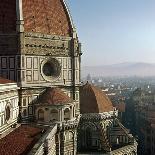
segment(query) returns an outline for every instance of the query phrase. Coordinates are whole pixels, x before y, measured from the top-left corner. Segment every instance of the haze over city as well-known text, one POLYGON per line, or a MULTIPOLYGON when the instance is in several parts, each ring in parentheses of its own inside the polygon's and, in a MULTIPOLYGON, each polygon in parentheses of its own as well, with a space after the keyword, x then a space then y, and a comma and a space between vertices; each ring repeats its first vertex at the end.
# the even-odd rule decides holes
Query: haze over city
POLYGON ((97 66, 102 65, 115 64, 125 62, 136 62, 155 63, 155 19, 154 21, 155 13, 155 1, 153 0, 106 0, 99 0, 95 1, 89 0, 67 0, 69 6, 72 13, 72 16, 82 43, 82 47, 83 52, 82 63, 83 66, 97 66))

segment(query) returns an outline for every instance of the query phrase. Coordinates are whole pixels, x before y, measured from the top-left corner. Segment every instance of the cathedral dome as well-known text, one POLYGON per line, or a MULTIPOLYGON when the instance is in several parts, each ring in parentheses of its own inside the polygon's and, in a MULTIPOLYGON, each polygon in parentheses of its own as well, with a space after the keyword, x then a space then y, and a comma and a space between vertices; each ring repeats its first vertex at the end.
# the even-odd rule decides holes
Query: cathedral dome
POLYGON ((87 82, 85 85, 80 88, 80 106, 82 115, 84 113, 101 113, 106 112, 113 111, 114 108, 110 100, 106 95, 104 92, 103 92, 98 88, 92 85, 87 82))
POLYGON ((39 33, 52 35, 65 36, 72 36, 73 23, 72 22, 71 16, 66 5, 65 0, 17 0, 11 0, 7 1, 3 0, 1 3, 0 8, 1 9, 0 14, 0 33, 15 33, 17 30, 17 25, 23 24, 24 28, 22 31, 29 32, 39 33))
POLYGON ((72 26, 72 22, 66 5, 64 1, 65 0, 23 0, 22 5, 23 16, 24 24, 24 31, 27 32, 36 32, 45 34, 49 34, 63 36, 71 36, 72 26))
POLYGON ((43 92, 44 93, 40 95, 38 100, 39 102, 40 103, 46 105, 44 104, 53 105, 64 104, 71 103, 73 102, 71 98, 64 93, 61 89, 57 88, 48 88, 43 92))

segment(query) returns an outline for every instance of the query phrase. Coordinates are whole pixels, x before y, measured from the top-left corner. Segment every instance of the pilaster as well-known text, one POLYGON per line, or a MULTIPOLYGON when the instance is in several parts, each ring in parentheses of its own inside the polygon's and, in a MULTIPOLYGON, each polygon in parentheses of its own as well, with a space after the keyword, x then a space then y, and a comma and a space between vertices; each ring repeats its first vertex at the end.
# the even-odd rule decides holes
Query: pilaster
POLYGON ((17 16, 16 27, 16 31, 19 32, 24 32, 24 24, 23 15, 22 4, 22 0, 16 0, 16 12, 17 16))

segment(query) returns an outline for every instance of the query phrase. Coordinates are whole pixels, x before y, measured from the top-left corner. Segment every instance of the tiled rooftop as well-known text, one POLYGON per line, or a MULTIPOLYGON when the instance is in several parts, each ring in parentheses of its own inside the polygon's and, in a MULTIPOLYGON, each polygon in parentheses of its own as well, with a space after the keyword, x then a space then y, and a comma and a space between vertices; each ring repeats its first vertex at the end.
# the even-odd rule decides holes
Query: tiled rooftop
POLYGON ((23 0, 23 8, 24 24, 24 28, 26 32, 37 32, 45 34, 59 35, 62 36, 70 36, 71 31, 71 27, 69 17, 67 13, 67 11, 62 1, 63 0, 23 0))
POLYGON ((0 155, 25 155, 31 150, 34 145, 38 140, 38 136, 42 131, 42 129, 34 127, 32 127, 27 125, 23 125, 19 127, 12 132, 8 134, 8 135, 1 139, 0 140, 0 155))
POLYGON ((1 84, 14 83, 15 83, 15 82, 8 79, 7 79, 0 77, 0 84, 1 84))
POLYGON ((40 95, 39 100, 38 98, 39 103, 43 104, 54 105, 61 104, 70 103, 74 101, 61 90, 62 89, 56 88, 47 88, 45 92, 44 93, 40 95))
POLYGON ((80 103, 81 113, 101 113, 106 112, 113 111, 114 108, 110 100, 102 90, 97 87, 96 87, 92 85, 87 82, 85 85, 80 88, 80 103))

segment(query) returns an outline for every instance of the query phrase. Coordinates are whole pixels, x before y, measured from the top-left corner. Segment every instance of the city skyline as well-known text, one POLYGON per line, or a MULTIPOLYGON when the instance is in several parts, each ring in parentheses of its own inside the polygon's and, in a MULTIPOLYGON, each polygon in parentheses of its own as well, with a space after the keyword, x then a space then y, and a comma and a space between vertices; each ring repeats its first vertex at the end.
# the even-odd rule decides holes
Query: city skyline
POLYGON ((80 0, 76 1, 67 0, 71 12, 78 32, 79 38, 82 43, 83 57, 82 66, 102 65, 115 64, 125 62, 139 62, 154 63, 155 61, 155 25, 155 19, 154 21, 155 11, 154 9, 155 5, 155 1, 151 0, 147 1, 143 0, 132 0, 128 1, 120 0, 115 1, 115 0, 106 1, 101 0, 95 1, 86 0, 84 1, 80 0))

